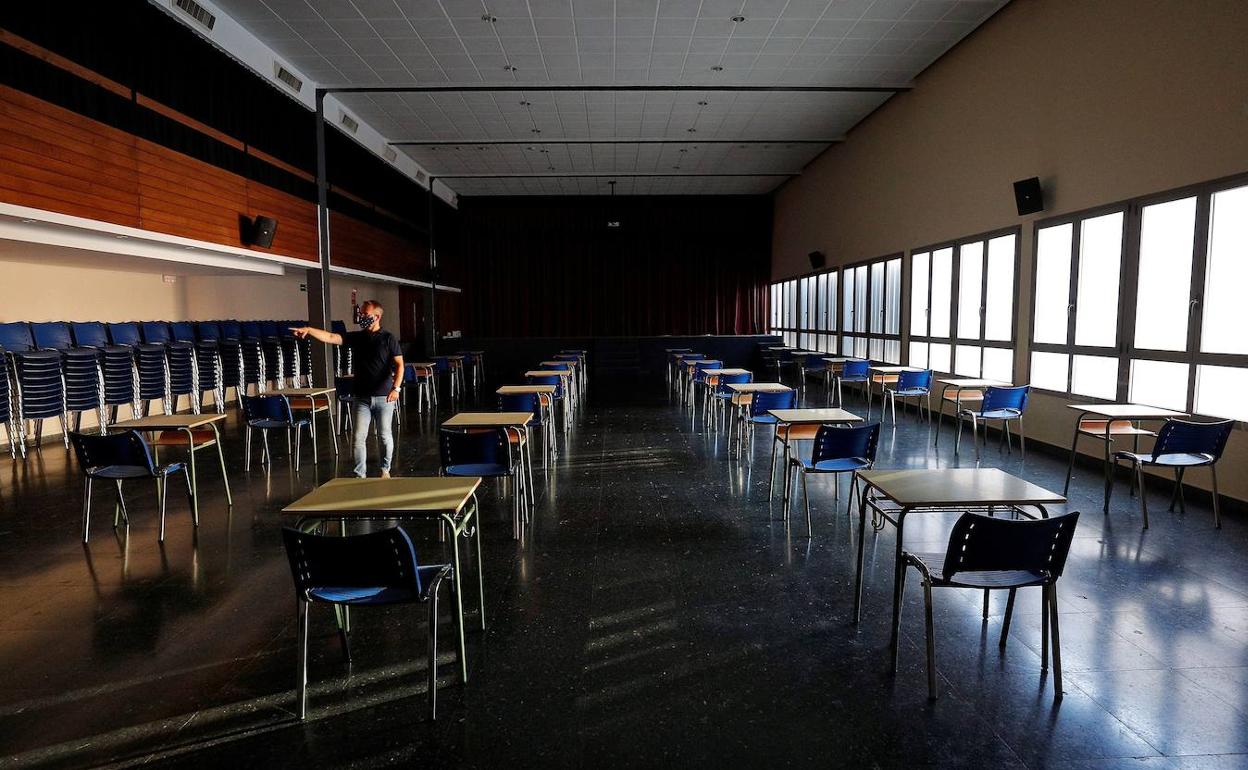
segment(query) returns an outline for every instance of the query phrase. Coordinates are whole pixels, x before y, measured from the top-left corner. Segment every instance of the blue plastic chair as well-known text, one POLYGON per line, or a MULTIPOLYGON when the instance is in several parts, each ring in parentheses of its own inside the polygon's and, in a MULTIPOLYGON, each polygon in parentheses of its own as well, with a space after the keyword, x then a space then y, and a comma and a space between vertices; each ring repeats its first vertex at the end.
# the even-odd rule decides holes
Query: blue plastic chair
POLYGON ((728 407, 736 392, 727 386, 734 384, 745 384, 753 381, 753 373, 747 372, 742 374, 720 375, 714 388, 711 392, 713 409, 718 420, 727 423, 728 407))
POLYGON ((402 406, 406 407, 408 388, 413 386, 416 390, 418 413, 423 413, 425 406, 432 412, 436 409, 436 368, 423 366, 419 367, 409 363, 404 366, 404 380, 405 386, 401 393, 402 406))
POLYGON ((70 436, 79 465, 85 476, 85 485, 83 509, 83 542, 88 543, 93 483, 96 479, 115 482, 116 502, 113 525, 116 530, 120 520, 128 527, 129 521, 122 492, 123 482, 129 479, 151 479, 156 480, 159 506, 159 541, 164 542, 165 531, 167 480, 170 475, 181 472, 186 482, 194 526, 198 527, 198 519, 194 502, 194 491, 186 465, 180 462, 158 466, 147 443, 136 430, 110 434, 87 434, 72 432, 70 436))
POLYGON ((280 395, 261 395, 251 396, 243 395, 242 400, 243 416, 246 424, 245 437, 245 470, 250 470, 252 435, 253 429, 261 431, 262 441, 262 461, 267 465, 271 465, 271 456, 268 443, 268 432, 272 430, 285 430, 287 439, 288 455, 293 458, 295 471, 299 470, 300 448, 302 430, 306 427, 310 428, 310 417, 295 417, 288 399, 280 395), (294 437, 293 450, 292 449, 292 432, 294 437))
POLYGON ((1234 424, 1233 420, 1201 423, 1170 418, 1160 429, 1151 452, 1143 453, 1120 450, 1114 454, 1115 466, 1121 459, 1130 462, 1135 470, 1135 484, 1139 489, 1139 497, 1144 529, 1149 527, 1144 482, 1144 467, 1173 467, 1175 474, 1175 485, 1170 505, 1172 512, 1177 499, 1181 511, 1185 512, 1182 485, 1185 469, 1193 467, 1208 466, 1211 471, 1214 520, 1216 529, 1221 527, 1216 465, 1224 450, 1234 424))
MULTIPOLYGON (((454 592, 453 569, 449 564, 420 565, 411 539, 403 529, 396 527, 380 531, 343 537, 315 535, 284 527, 282 534, 292 573, 298 602, 298 629, 299 675, 297 690, 297 708, 300 721, 306 718, 308 653, 311 604, 318 603, 333 605, 338 615, 338 629, 345 659, 350 660, 349 637, 344 617, 351 607, 428 603, 428 693, 430 718, 436 720, 437 668, 440 586, 449 581, 454 592)), ((462 618, 452 609, 452 621, 462 625, 462 618)))
MULTIPOLYGON (((976 449, 976 458, 980 458, 980 447, 978 439, 978 426, 981 421, 985 423, 991 420, 1001 421, 1002 427, 1002 437, 1008 452, 1010 445, 1009 422, 1017 420, 1021 454, 1025 459, 1025 442, 1022 419, 1028 399, 1029 385, 1011 387, 990 387, 986 389, 978 410, 965 408, 959 412, 957 433, 955 439, 955 455, 958 452, 964 419, 969 418, 972 424, 973 438, 976 449)), ((985 442, 988 435, 985 429, 985 442)))
POLYGON ((522 464, 512 450, 512 442, 507 430, 501 429, 474 429, 466 431, 442 428, 440 432, 440 475, 501 478, 510 480, 512 484, 511 492, 513 515, 513 537, 518 540, 521 536, 522 526, 528 515, 528 496, 525 490, 525 477, 522 464))
MULTIPOLYGON (((1017 588, 1042 587, 1042 672, 1048 668, 1051 638, 1054 701, 1062 699, 1060 638, 1056 583, 1063 572, 1079 516, 1077 511, 1058 516, 1030 520, 965 513, 954 523, 945 552, 900 552, 904 565, 900 574, 900 583, 894 593, 896 602, 903 596, 906 573, 911 566, 919 572, 924 592, 927 666, 929 699, 937 699, 937 674, 934 650, 932 588, 946 587, 1009 591, 999 647, 1005 649, 1017 588)), ((900 619, 899 605, 894 607, 893 654, 895 668, 900 619)))
POLYGON ((896 398, 903 398, 903 411, 904 409, 904 399, 910 398, 919 399, 925 399, 928 422, 931 422, 930 403, 930 391, 933 374, 931 370, 903 371, 899 373, 897 381, 890 386, 886 385, 884 389, 885 409, 891 408, 892 422, 896 424, 896 398))
MULTIPOLYGON (((749 406, 745 416, 743 429, 748 430, 750 451, 752 456, 755 427, 759 425, 775 425, 779 421, 767 412, 774 409, 790 409, 795 407, 797 394, 794 389, 780 392, 758 392, 750 394, 749 406)), ((769 475, 769 499, 771 499, 771 490, 774 480, 777 443, 775 435, 773 437, 769 475)))
POLYGON ((695 403, 699 385, 705 386, 711 382, 711 377, 705 374, 705 370, 724 368, 723 360, 707 359, 694 364, 693 372, 689 380, 687 395, 687 402, 691 407, 695 403))
MULTIPOLYGON (((834 499, 839 499, 839 475, 873 467, 877 453, 880 422, 871 424, 842 427, 824 424, 818 427, 810 459, 805 459, 794 451, 789 460, 791 473, 800 473, 809 536, 813 534, 806 476, 811 473, 830 473, 835 476, 834 499)), ((857 487, 857 476, 852 477, 846 512, 848 517, 857 487)), ((786 474, 786 500, 788 499, 791 474, 786 474)))
POLYGON ((834 375, 834 386, 836 394, 836 403, 839 407, 844 404, 842 387, 843 383, 866 383, 869 398, 869 372, 870 362, 866 360, 845 361, 839 374, 834 375))

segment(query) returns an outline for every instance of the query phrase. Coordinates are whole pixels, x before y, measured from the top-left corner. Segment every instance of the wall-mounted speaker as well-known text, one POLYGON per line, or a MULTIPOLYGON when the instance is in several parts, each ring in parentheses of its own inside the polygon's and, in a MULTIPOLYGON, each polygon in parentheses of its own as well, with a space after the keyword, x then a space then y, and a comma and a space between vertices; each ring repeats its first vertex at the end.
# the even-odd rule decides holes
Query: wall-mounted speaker
POLYGON ((823 252, 816 250, 809 253, 808 256, 812 269, 816 270, 824 268, 826 265, 826 257, 823 252))
POLYGON ((1043 191, 1038 176, 1014 182, 1014 192, 1018 214, 1022 216, 1044 211, 1043 191))
POLYGON ((252 245, 267 248, 271 247, 274 238, 277 225, 277 220, 273 218, 264 216, 257 216, 252 227, 249 240, 252 245))

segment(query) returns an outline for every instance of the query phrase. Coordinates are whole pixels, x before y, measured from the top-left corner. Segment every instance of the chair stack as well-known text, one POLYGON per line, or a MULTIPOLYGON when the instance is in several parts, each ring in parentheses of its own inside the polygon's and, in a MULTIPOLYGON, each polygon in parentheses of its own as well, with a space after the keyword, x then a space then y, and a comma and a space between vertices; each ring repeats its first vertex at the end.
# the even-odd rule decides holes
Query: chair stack
POLYGON ((196 379, 194 399, 197 413, 202 409, 204 393, 212 393, 216 413, 224 413, 224 389, 220 353, 216 338, 208 339, 200 339, 195 322, 172 322, 170 326, 173 339, 183 343, 188 343, 193 347, 195 363, 196 379))
MULTIPOLYGON (((0 373, 0 423, 4 424, 9 451, 11 458, 16 458, 16 447, 12 425, 13 420, 12 401, 10 393, 10 384, 6 366, 4 371, 0 373)), ((8 360, 4 348, 0 346, 0 361, 8 360)))
POLYGON ((193 343, 175 339, 169 324, 162 322, 143 322, 140 326, 145 343, 162 346, 165 356, 165 367, 168 374, 170 411, 176 413, 179 397, 186 396, 195 414, 200 412, 198 357, 193 343))
POLYGON ((0 346, 6 350, 7 375, 11 380, 13 393, 14 419, 19 427, 18 447, 22 457, 26 457, 26 428, 28 420, 36 420, 34 440, 37 446, 40 440, 44 420, 55 417, 61 420, 64 437, 68 449, 68 432, 65 411, 65 392, 60 352, 37 350, 26 323, 0 323, 0 346))
MULTIPOLYGON (((353 364, 351 350, 345 346, 334 346, 334 369, 336 376, 343 377, 353 375, 353 364)), ((331 321, 331 332, 339 335, 343 335, 347 334, 345 322, 341 321, 331 321)))
POLYGON ((37 348, 58 351, 61 357, 65 396, 65 412, 75 417, 74 430, 81 430, 81 417, 84 412, 96 412, 99 425, 105 425, 107 420, 104 405, 104 386, 100 352, 92 348, 78 348, 73 345, 73 338, 68 324, 61 322, 31 323, 31 334, 37 348))
POLYGON ((137 389, 136 400, 139 415, 146 415, 151 401, 161 401, 164 415, 173 412, 169 390, 169 374, 164 345, 143 342, 139 324, 132 322, 107 324, 108 332, 112 344, 131 348, 137 379, 137 389))
POLYGON ((121 405, 129 405, 132 416, 137 415, 137 376, 134 365, 133 351, 127 346, 113 345, 109 340, 105 325, 100 322, 76 322, 69 324, 75 347, 95 350, 99 357, 103 382, 103 404, 105 409, 112 407, 111 421, 116 421, 118 409, 121 405))
POLYGON ((288 365, 286 359, 286 351, 281 341, 278 322, 273 321, 256 322, 259 327, 259 336, 264 359, 264 377, 266 384, 266 390, 270 383, 278 389, 285 387, 288 374, 288 365))

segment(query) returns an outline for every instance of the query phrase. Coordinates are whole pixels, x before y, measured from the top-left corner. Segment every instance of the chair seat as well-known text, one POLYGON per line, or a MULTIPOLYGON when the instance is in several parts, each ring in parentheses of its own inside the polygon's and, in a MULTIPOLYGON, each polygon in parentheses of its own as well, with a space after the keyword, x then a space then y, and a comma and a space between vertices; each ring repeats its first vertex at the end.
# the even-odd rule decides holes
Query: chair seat
POLYGON ((812 464, 810 459, 793 457, 793 462, 799 465, 805 470, 813 472, 847 472, 866 468, 870 466, 870 462, 863 458, 846 458, 826 459, 812 464))
POLYGON ((277 429, 301 427, 309 424, 308 418, 298 418, 289 423, 282 420, 260 419, 249 421, 248 425, 253 428, 264 429, 277 429))
POLYGON ((1162 454, 1155 458, 1151 453, 1139 453, 1127 451, 1119 451, 1114 453, 1116 459, 1125 459, 1135 463, 1146 465, 1177 467, 1185 467, 1205 465, 1214 462, 1214 458, 1208 454, 1196 453, 1178 453, 1162 454))
POLYGON ((770 414, 761 414, 759 415, 751 415, 749 419, 753 424, 774 424, 780 421, 770 414))
POLYGON ((372 587, 336 586, 316 587, 308 590, 308 598, 313 601, 360 606, 361 605, 382 605, 413 602, 423 600, 427 594, 430 583, 438 573, 446 569, 447 565, 424 565, 417 568, 422 586, 427 592, 423 594, 404 588, 380 586, 372 587))
POLYGON ((845 376, 843 375, 836 378, 842 382, 867 382, 870 378, 866 375, 851 375, 845 376))
POLYGON ((893 389, 892 391, 895 395, 904 397, 911 396, 920 396, 927 395, 930 391, 926 388, 917 388, 893 389))
POLYGON ((964 410, 960 414, 976 417, 978 419, 986 419, 1005 420, 1016 419, 1022 415, 1017 409, 996 409, 984 411, 964 410))
POLYGON ((777 437, 783 440, 814 440, 821 426, 818 424, 791 424, 779 426, 776 431, 777 437))
POLYGON ((157 467, 155 476, 145 466, 116 465, 104 466, 87 469, 86 474, 93 478, 116 479, 153 478, 157 476, 164 476, 181 471, 185 463, 177 462, 157 467))
POLYGON ((445 475, 456 476, 488 476, 492 477, 507 476, 511 475, 511 470, 507 465, 496 463, 465 463, 447 466, 444 470, 445 475))
POLYGON ((956 572, 952 579, 946 578, 943 570, 945 558, 944 553, 906 553, 908 558, 922 562, 927 568, 934 584, 952 587, 987 588, 993 589, 1026 587, 1044 584, 1049 579, 1045 573, 1027 570, 1009 570, 966 572, 956 572))

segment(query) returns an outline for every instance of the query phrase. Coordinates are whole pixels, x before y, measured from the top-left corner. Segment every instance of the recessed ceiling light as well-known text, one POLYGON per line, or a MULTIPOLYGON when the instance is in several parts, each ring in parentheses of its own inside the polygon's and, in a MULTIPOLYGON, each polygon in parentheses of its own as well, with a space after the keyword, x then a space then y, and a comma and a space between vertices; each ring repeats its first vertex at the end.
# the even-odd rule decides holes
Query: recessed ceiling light
POLYGON ((512 65, 508 64, 507 63, 504 67, 505 71, 513 72, 518 71, 518 68, 512 65))
POLYGON ((481 15, 481 20, 489 23, 493 23, 497 22, 497 17, 489 13, 485 13, 481 15))
POLYGON ((535 146, 526 146, 526 148, 525 149, 529 151, 533 151, 537 149, 535 146))
POLYGON ((715 72, 720 72, 724 70, 724 67, 720 65, 715 65, 711 67, 711 70, 715 72))
POLYGON ((686 129, 688 133, 696 133, 696 128, 691 127, 686 129))
POLYGON ((548 166, 548 170, 553 171, 555 170, 555 168, 552 164, 551 166, 548 166))
POLYGON ((520 106, 524 106, 526 107, 531 106, 531 102, 530 102, 526 100, 521 100, 519 103, 520 106))
POLYGON ((740 23, 745 21, 745 17, 739 14, 731 17, 731 21, 735 23, 740 23))
POLYGON ((537 134, 541 134, 541 129, 535 128, 531 128, 531 133, 537 134))
POLYGON ((539 150, 542 153, 549 153, 549 149, 545 148, 543 148, 539 150))
POLYGON ((698 107, 699 106, 708 106, 709 102, 705 100, 701 100, 697 102, 698 107))

